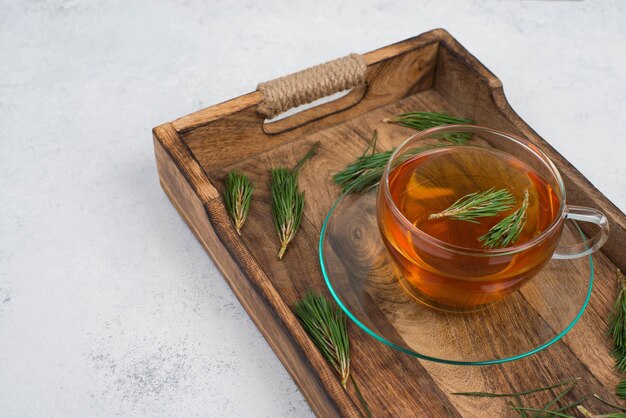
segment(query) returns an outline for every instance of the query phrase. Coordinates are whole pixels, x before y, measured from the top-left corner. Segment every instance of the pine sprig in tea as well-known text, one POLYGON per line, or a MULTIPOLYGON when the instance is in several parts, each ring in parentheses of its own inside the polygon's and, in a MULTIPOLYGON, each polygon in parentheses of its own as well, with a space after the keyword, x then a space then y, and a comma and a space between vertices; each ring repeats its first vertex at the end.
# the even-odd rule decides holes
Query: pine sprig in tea
POLYGON ((227 211, 236 229, 237 233, 241 235, 241 230, 246 220, 249 210, 254 186, 246 175, 237 171, 230 171, 224 180, 225 189, 223 195, 227 211))
POLYGON ((346 322, 346 316, 323 296, 310 291, 304 298, 295 305, 294 312, 318 349, 339 375, 342 386, 346 388, 349 380, 351 381, 362 405, 368 416, 372 417, 369 407, 355 381, 350 374, 350 345, 346 322))
POLYGON ((500 189, 495 191, 493 187, 488 190, 481 192, 477 192, 466 195, 460 198, 449 207, 441 212, 432 214, 428 218, 429 220, 436 219, 447 218, 475 223, 479 223, 476 218, 491 217, 512 208, 515 202, 514 196, 507 189, 500 189))
POLYGON ((505 247, 515 243, 519 237, 526 223, 529 200, 529 194, 528 189, 524 189, 524 199, 521 206, 513 213, 502 220, 494 226, 484 235, 478 239, 483 242, 483 246, 488 248, 505 247))
POLYGON ((272 197, 272 214, 275 226, 280 240, 281 246, 278 255, 278 259, 282 259, 289 243, 293 240, 300 225, 305 202, 304 193, 299 191, 298 182, 298 174, 301 167, 308 159, 312 157, 319 145, 317 142, 302 159, 291 169, 284 167, 273 168, 270 172, 270 179, 269 186, 272 197))
MULTIPOLYGON (((410 112, 398 115, 394 117, 385 119, 382 121, 414 129, 420 131, 435 127, 454 124, 473 124, 474 121, 464 118, 454 117, 444 113, 416 111, 418 112, 410 112)), ((442 135, 443 138, 453 142, 458 142, 462 143, 471 138, 472 134, 468 132, 460 132, 456 133, 447 133, 442 135)))
MULTIPOLYGON (((385 166, 396 148, 376 153, 377 132, 374 131, 372 140, 362 155, 344 169, 333 176, 333 181, 341 186, 344 193, 359 192, 377 184, 382 177, 385 166)), ((473 121, 463 118, 455 118, 442 113, 428 112, 411 112, 387 119, 383 121, 419 130, 452 124, 458 124, 473 123, 473 121)), ((442 144, 415 149, 404 155, 405 160, 428 149, 454 144, 459 145, 464 143, 471 137, 470 133, 459 132, 461 133, 445 134, 441 136, 451 144, 442 144)))

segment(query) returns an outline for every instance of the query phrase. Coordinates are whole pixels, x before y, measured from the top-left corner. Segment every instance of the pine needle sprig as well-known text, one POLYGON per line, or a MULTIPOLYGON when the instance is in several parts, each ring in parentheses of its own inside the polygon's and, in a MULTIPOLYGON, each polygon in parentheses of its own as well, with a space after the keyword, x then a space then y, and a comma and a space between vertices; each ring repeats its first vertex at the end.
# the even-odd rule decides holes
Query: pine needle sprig
POLYGON ((625 277, 618 268, 616 274, 619 291, 611 313, 609 317, 609 326, 608 333, 613 341, 613 347, 611 354, 614 358, 616 362, 616 368, 622 372, 626 372, 626 286, 625 277))
POLYGON ((483 247, 490 248, 498 247, 503 248, 515 243, 518 239, 526 223, 527 215, 527 211, 529 203, 529 194, 528 189, 524 189, 524 199, 520 208, 510 215, 503 219, 497 224, 490 229, 487 233, 479 238, 479 241, 483 242, 483 247))
MULTIPOLYGON (((375 129, 372 139, 362 155, 344 169, 333 176, 333 181, 341 186, 343 193, 359 192, 379 183, 385 168, 395 148, 380 152, 376 152, 376 145, 378 133, 375 129)), ((427 112, 412 112, 385 119, 384 122, 392 123, 420 130, 428 129, 432 127, 463 123, 474 123, 470 119, 454 118, 443 113, 427 112)), ((451 145, 461 145, 471 138, 471 133, 454 133, 441 136, 449 142, 411 150, 400 159, 401 162, 426 150, 451 145)))
POLYGON ((310 292, 296 304, 294 310, 304 328, 311 337, 314 343, 323 355, 339 375, 341 383, 344 389, 347 385, 350 373, 350 348, 345 315, 337 309, 322 295, 310 292))
POLYGON ((504 189, 494 190, 493 187, 485 191, 470 193, 460 198, 449 207, 441 212, 432 214, 428 218, 429 220, 447 218, 475 223, 479 223, 476 218, 491 217, 512 208, 515 202, 514 196, 508 190, 504 189))
POLYGON ((227 211, 233 223, 238 234, 241 235, 241 230, 246 220, 250 207, 254 186, 246 175, 235 170, 228 173, 224 180, 225 189, 223 195, 227 211))
MULTIPOLYGON (((387 118, 382 121, 395 124, 420 131, 435 127, 454 124, 456 125, 463 124, 474 124, 473 120, 465 118, 451 116, 445 113, 435 112, 428 112, 419 111, 404 113, 391 118, 387 118)), ((452 142, 464 142, 471 138, 472 134, 468 132, 459 132, 457 133, 449 133, 441 135, 443 138, 452 142)))
POLYGON ((298 180, 299 170, 305 162, 313 156, 319 145, 319 142, 314 145, 300 161, 291 169, 284 167, 275 168, 270 170, 270 179, 269 186, 272 198, 272 216, 281 244, 278 254, 278 260, 282 259, 289 244, 295 236, 300 225, 305 202, 304 193, 299 191, 298 180))
POLYGON ((378 137, 378 133, 375 129, 372 134, 372 139, 362 155, 340 172, 336 173, 333 177, 333 181, 341 186, 344 193, 364 190, 366 188, 380 181, 386 165, 394 151, 394 149, 376 153, 376 144, 378 137), (371 153, 367 153, 371 150, 371 153))
POLYGON ((371 417, 370 409, 355 380, 350 374, 350 345, 345 314, 334 306, 322 295, 309 291, 294 307, 294 311, 302 325, 322 354, 339 375, 342 386, 347 389, 348 380, 352 382, 358 397, 368 417, 371 417))
POLYGON ((271 169, 271 175, 270 186, 272 197, 272 213, 274 222, 280 241, 281 246, 278 255, 278 259, 282 259, 287 247, 294 237, 299 227, 304 207, 304 193, 300 192, 298 187, 297 176, 292 174, 291 170, 283 167, 271 169))

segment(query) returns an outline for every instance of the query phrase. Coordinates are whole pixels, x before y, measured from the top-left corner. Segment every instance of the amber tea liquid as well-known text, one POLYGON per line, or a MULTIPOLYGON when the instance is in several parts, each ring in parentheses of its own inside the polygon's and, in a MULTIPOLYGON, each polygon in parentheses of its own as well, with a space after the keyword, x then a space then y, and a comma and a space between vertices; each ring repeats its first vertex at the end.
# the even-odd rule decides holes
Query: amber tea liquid
POLYGON ((384 196, 379 192, 378 221, 384 242, 404 276, 401 282, 407 291, 424 303, 444 309, 463 310, 485 306, 516 290, 523 282, 536 274, 549 260, 560 235, 560 230, 551 232, 551 237, 536 245, 515 254, 495 256, 468 251, 484 249, 478 238, 489 232, 490 228, 517 209, 523 200, 525 188, 530 192, 526 223, 514 247, 518 247, 538 236, 550 226, 559 212, 560 202, 555 192, 545 179, 525 163, 505 153, 492 149, 468 146, 458 146, 436 149, 419 154, 398 165, 389 175, 389 191, 393 202, 406 220, 391 208, 384 196), (506 188, 516 197, 515 207, 494 217, 477 219, 478 224, 446 218, 428 219, 429 215, 442 211, 467 194, 492 189, 506 188), (407 226, 406 221, 416 227, 418 232, 407 226), (448 244, 458 248, 453 250, 448 244), (438 242, 447 244, 442 247, 438 242))

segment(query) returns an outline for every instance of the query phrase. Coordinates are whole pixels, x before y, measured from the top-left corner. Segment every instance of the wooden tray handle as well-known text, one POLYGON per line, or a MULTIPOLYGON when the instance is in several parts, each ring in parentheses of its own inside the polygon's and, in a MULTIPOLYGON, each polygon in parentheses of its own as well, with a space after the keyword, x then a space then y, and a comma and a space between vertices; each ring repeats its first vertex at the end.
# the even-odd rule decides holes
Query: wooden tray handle
POLYGON ((364 84, 366 79, 367 66, 364 57, 358 54, 350 54, 350 55, 309 68, 292 74, 259 84, 256 89, 263 94, 263 98, 256 110, 267 118, 271 118, 294 107, 309 103, 326 96, 364 84))

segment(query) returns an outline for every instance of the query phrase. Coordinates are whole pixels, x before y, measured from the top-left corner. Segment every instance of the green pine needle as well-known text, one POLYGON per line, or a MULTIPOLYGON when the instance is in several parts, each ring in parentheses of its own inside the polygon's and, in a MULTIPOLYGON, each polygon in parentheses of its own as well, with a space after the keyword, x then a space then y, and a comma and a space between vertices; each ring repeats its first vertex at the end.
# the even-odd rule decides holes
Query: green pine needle
POLYGON ((280 240, 281 246, 278 255, 278 260, 282 259, 289 243, 293 240, 300 225, 305 202, 304 193, 299 191, 298 182, 298 174, 301 167, 307 160, 313 156, 319 145, 318 141, 307 153, 292 169, 281 167, 275 168, 270 170, 270 179, 269 186, 272 197, 272 214, 275 226, 280 240))
POLYGON ((476 218, 491 217, 512 208, 515 201, 514 197, 508 190, 504 189, 496 190, 493 187, 488 190, 481 192, 477 192, 466 195, 460 198, 449 207, 438 213, 431 214, 428 219, 436 219, 447 218, 475 223, 479 223, 476 218))
MULTIPOLYGON (((550 410, 549 408, 556 404, 561 399, 569 393, 574 389, 578 382, 578 380, 576 380, 568 386, 560 393, 554 398, 545 405, 544 406, 541 411, 544 413, 550 410)), ((558 411, 556 412, 560 412, 562 411, 558 411)))
POLYGON ((346 316, 322 295, 314 292, 308 292, 304 298, 295 305, 294 312, 318 349, 339 375, 342 386, 347 389, 347 382, 351 381, 360 402, 368 417, 372 416, 370 409, 355 380, 350 374, 350 345, 346 321, 346 316))
POLYGON ((529 201, 529 194, 528 189, 524 189, 524 199, 521 206, 513 213, 502 220, 494 226, 484 235, 478 239, 483 242, 483 247, 490 248, 498 247, 503 248, 515 243, 518 239, 525 225, 527 217, 527 212, 529 201))
POLYGON ((589 398, 586 396, 583 397, 571 403, 557 409, 555 410, 558 412, 562 412, 568 410, 568 409, 576 407, 581 404, 589 398))
POLYGON ((522 396, 551 389, 570 384, 580 380, 580 378, 574 378, 559 382, 555 384, 544 387, 536 388, 524 391, 511 393, 501 393, 479 392, 460 392, 452 393, 452 395, 461 396, 484 397, 513 397, 522 396))
POLYGON ((223 195, 227 211, 235 227, 238 234, 241 235, 241 230, 246 220, 249 210, 254 186, 246 175, 237 171, 232 171, 227 174, 224 180, 225 189, 223 195))
MULTIPOLYGON (((455 124, 472 124, 475 122, 469 119, 451 116, 445 113, 431 112, 423 112, 419 111, 406 113, 390 118, 385 119, 382 121, 414 129, 420 131, 439 126, 455 124)), ((442 134, 443 138, 453 142, 464 142, 471 138, 472 134, 468 132, 460 132, 456 133, 442 134)))
POLYGON ((626 408, 615 404, 608 401, 600 397, 596 394, 592 395, 598 400, 606 405, 617 409, 621 411, 626 412, 626 408))
MULTIPOLYGON (((376 153, 377 132, 375 129, 372 139, 365 152, 343 170, 333 175, 333 181, 341 186, 343 193, 359 192, 379 183, 384 171, 385 167, 395 148, 376 153), (371 153, 368 153, 371 148, 371 153)), ((443 113, 427 112, 411 112, 387 119, 383 121, 419 130, 452 124, 462 124, 475 123, 469 119, 455 118, 443 113)), ((461 132, 457 133, 443 134, 442 138, 449 142, 415 149, 401 157, 407 159, 426 150, 444 146, 463 144, 471 138, 471 133, 461 132)))
MULTIPOLYGON (((520 408, 524 407, 520 396, 515 396, 515 400, 517 401, 517 405, 512 401, 508 401, 508 403, 511 408, 516 407, 520 407, 520 408)), ((528 418, 528 413, 527 415, 526 411, 519 411, 521 418, 528 418)))

